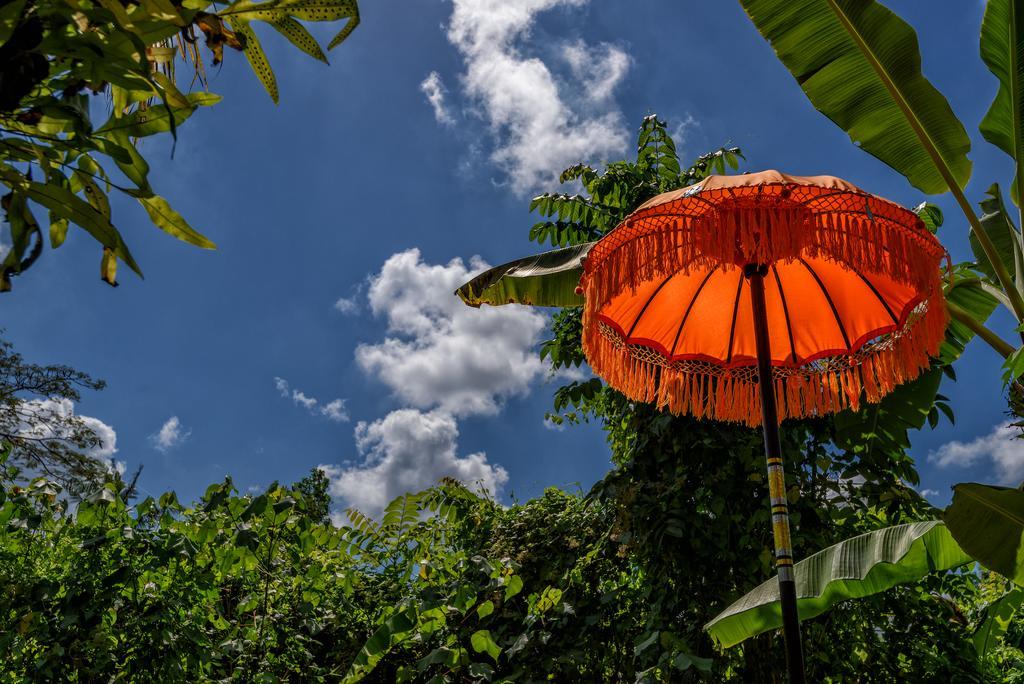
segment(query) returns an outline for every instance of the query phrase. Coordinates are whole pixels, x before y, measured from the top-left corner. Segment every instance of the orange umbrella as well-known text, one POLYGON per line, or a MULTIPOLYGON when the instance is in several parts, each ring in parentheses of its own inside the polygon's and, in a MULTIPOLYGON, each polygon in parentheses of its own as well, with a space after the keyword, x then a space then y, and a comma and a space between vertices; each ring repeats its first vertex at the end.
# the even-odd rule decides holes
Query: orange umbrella
POLYGON ((593 246, 585 260, 579 291, 585 296, 583 347, 594 372, 635 401, 654 402, 672 412, 762 426, 765 440, 778 575, 790 680, 803 682, 803 665, 778 422, 783 418, 821 415, 877 401, 899 384, 917 376, 938 351, 946 326, 939 267, 945 251, 916 214, 832 176, 798 177, 767 171, 735 176, 710 176, 698 184, 651 198, 593 246))

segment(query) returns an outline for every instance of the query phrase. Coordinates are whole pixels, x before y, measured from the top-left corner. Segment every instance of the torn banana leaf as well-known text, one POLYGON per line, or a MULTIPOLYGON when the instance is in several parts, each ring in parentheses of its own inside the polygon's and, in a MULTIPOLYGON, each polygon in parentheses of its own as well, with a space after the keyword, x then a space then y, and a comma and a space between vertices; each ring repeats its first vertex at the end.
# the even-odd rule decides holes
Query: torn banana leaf
POLYGON ((481 304, 500 305, 512 303, 539 306, 562 307, 579 306, 583 305, 583 297, 575 292, 583 271, 582 260, 588 253, 595 243, 589 242, 519 259, 487 270, 460 287, 455 293, 467 304, 478 308, 481 304))

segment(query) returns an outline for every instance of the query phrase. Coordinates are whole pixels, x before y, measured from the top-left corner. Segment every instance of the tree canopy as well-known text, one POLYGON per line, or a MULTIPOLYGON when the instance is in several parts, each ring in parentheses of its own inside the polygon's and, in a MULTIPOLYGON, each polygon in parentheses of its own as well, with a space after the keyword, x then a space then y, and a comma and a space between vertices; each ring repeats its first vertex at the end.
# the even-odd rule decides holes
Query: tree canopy
POLYGON ((101 245, 100 278, 114 286, 120 261, 141 277, 142 270, 114 222, 108 195, 112 190, 138 202, 156 227, 199 248, 214 249, 214 242, 196 230, 149 183, 149 164, 135 143, 138 139, 154 136, 176 138, 179 129, 199 108, 215 105, 221 98, 206 90, 204 59, 219 65, 227 49, 242 51, 274 102, 280 97, 277 82, 252 23, 265 22, 302 52, 326 63, 324 51, 301 22, 345 22, 327 49, 338 46, 359 23, 356 0, 239 0, 219 8, 208 0, 122 2, 115 0, 13 0, 0 6, 0 182, 7 190, 0 201, 10 232, 10 247, 0 266, 0 292, 12 289, 11 278, 29 269, 44 252, 44 225, 53 250, 63 245, 71 225, 79 226, 101 245), (200 41, 209 49, 204 57, 200 41))

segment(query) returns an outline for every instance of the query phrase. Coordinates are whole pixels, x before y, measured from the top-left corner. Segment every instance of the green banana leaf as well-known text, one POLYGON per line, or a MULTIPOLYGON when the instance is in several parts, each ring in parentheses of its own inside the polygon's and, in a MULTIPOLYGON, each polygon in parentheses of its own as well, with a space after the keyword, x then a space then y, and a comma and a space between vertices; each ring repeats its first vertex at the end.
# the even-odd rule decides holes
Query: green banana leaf
POLYGON ((971 141, 943 95, 922 75, 917 37, 912 27, 887 8, 872 0, 739 0, 758 30, 771 44, 780 60, 792 73, 814 106, 849 134, 854 143, 907 177, 912 184, 927 194, 942 194, 954 183, 963 188, 970 177, 972 165, 967 156, 971 141))
POLYGON ((962 483, 954 486, 954 495, 952 503, 944 512, 943 519, 952 535, 962 548, 985 567, 1001 574, 1019 585, 1024 585, 1024 546, 1021 542, 1024 531, 1024 490, 973 483, 962 483))
POLYGON ((1012 619, 1024 600, 1024 591, 1020 587, 1015 587, 987 606, 985 610, 985 618, 975 631, 972 639, 979 657, 985 657, 988 653, 1005 635, 1012 619))
MULTIPOLYGON (((983 213, 979 221, 994 246, 1008 273, 1014 279, 1014 283, 1019 291, 1024 290, 1024 267, 1020 267, 1024 261, 1024 241, 1019 231, 1014 225, 1006 210, 999 185, 993 183, 986 193, 986 198, 979 203, 983 213)), ((976 234, 972 231, 969 236, 970 245, 975 257, 977 269, 994 282, 998 282, 993 266, 978 241, 976 234)), ((995 290, 997 296, 1002 295, 1001 291, 995 290)))
POLYGON ((589 242, 523 258, 489 269, 458 288, 455 293, 468 305, 476 307, 486 303, 495 306, 512 303, 539 306, 561 307, 582 306, 584 298, 575 292, 583 271, 582 260, 596 242, 589 242))
MULTIPOLYGON (((804 620, 820 615, 841 601, 876 594, 896 585, 916 580, 932 572, 958 567, 974 560, 958 546, 942 521, 926 521, 885 528, 852 538, 829 547, 795 564, 799 617, 804 620)), ((730 647, 760 633, 781 627, 782 621, 777 579, 772 578, 738 600, 704 626, 712 638, 723 647, 730 647)))
POLYGON ((1024 75, 1024 63, 1021 59, 1024 54, 1024 10, 1016 0, 988 0, 981 30, 980 46, 982 59, 999 81, 999 87, 995 98, 979 127, 984 138, 1001 149, 1016 161, 1016 172, 1011 193, 1014 202, 1020 205, 1021 185, 1024 181, 1020 168, 1024 160, 1024 75))
MULTIPOLYGON (((944 284, 944 295, 948 304, 959 308, 979 323, 984 324, 998 305, 998 292, 978 278, 966 264, 957 264, 944 284)), ((964 350, 966 346, 976 335, 971 328, 954 319, 948 323, 945 340, 940 349, 939 361, 944 364, 949 364, 956 360, 964 350)))

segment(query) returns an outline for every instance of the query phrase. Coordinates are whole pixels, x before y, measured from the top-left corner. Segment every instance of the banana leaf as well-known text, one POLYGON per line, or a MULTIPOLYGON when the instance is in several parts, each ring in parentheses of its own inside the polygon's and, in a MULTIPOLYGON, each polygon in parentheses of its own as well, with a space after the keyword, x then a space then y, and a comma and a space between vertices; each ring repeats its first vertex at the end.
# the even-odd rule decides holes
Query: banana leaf
MULTIPOLYGON (((1024 290, 1024 268, 1017 267, 1024 259, 1024 240, 1008 214, 1002 198, 1002 193, 998 184, 992 184, 986 192, 986 198, 979 203, 983 213, 980 219, 981 224, 1003 262, 1007 272, 1014 279, 1014 283, 1018 290, 1024 290)), ((994 282, 999 282, 992 264, 981 246, 974 231, 969 234, 970 245, 975 257, 977 269, 994 282)))
MULTIPOLYGON (((881 529, 849 539, 827 548, 795 564, 799 615, 802 620, 820 615, 841 601, 876 594, 896 585, 917 580, 929 573, 957 567, 973 561, 960 547, 941 521, 925 521, 881 529)), ((712 638, 724 647, 730 647, 760 633, 781 627, 782 621, 777 579, 772 578, 738 600, 704 626, 712 638)))
POLYGON ((575 293, 583 270, 582 261, 595 243, 589 242, 523 258, 489 269, 458 288, 455 293, 468 305, 476 307, 486 303, 494 306, 512 303, 539 306, 559 307, 582 306, 584 297, 575 293))
POLYGON ((1001 574, 1019 585, 1024 585, 1024 546, 1021 542, 1024 531, 1024 490, 973 483, 962 483, 954 486, 953 501, 943 514, 943 519, 955 539, 963 549, 984 566, 1001 574))
MULTIPOLYGON (((996 292, 979 278, 967 264, 957 264, 953 269, 951 275, 944 283, 944 295, 949 305, 957 307, 979 323, 984 324, 994 311, 999 302, 996 292)), ((966 346, 975 336, 975 332, 962 322, 952 319, 948 324, 946 338, 940 350, 939 360, 943 364, 950 364, 962 354, 966 346)))
POLYGON ((980 46, 982 59, 999 81, 999 88, 990 108, 979 126, 981 132, 986 140, 1000 148, 1016 162, 1016 172, 1011 192, 1014 203, 1020 204, 1020 189, 1024 179, 1021 173, 1021 167, 1024 162, 1024 62, 1020 59, 1024 52, 1024 9, 1017 0, 988 0, 981 30, 980 46))
POLYGON ((848 133, 853 142, 906 177, 916 187, 928 194, 941 194, 954 184, 963 189, 970 177, 972 165, 967 157, 971 141, 943 95, 923 76, 917 38, 913 28, 886 7, 872 0, 739 0, 750 18, 800 85, 815 107, 848 133))
POLYGON ((1024 590, 1018 587, 1014 587, 1000 598, 994 601, 985 608, 984 619, 978 627, 972 638, 978 656, 984 658, 1004 638, 1014 616, 1024 601, 1024 590))

